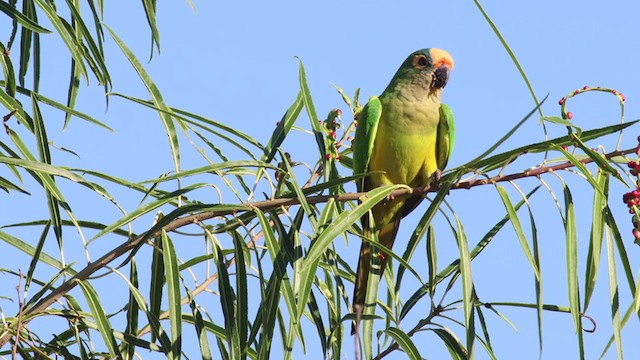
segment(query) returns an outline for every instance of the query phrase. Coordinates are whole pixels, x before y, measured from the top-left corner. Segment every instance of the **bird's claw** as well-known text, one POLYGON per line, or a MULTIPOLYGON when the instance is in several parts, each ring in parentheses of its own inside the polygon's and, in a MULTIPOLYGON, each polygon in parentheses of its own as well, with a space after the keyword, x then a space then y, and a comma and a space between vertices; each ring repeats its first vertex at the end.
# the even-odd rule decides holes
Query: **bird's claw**
POLYGON ((385 203, 387 203, 392 202, 395 198, 395 196, 391 194, 390 194, 388 195, 387 195, 385 199, 385 203))
POLYGON ((431 176, 431 181, 430 186, 433 187, 437 188, 441 187, 442 183, 442 171, 439 169, 437 169, 431 176))

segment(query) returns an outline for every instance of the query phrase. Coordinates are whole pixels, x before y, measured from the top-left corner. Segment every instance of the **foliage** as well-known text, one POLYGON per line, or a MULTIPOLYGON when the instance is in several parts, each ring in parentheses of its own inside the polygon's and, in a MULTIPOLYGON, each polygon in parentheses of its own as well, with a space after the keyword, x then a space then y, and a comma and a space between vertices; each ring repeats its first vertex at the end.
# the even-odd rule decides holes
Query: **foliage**
MULTIPOLYGON (((640 297, 622 234, 612 210, 619 202, 610 200, 612 182, 636 188, 639 166, 626 156, 637 152, 637 147, 622 148, 622 132, 638 121, 624 121, 624 95, 612 89, 589 87, 576 90, 561 100, 561 117, 544 115, 532 89, 536 106, 494 146, 463 165, 447 171, 439 188, 410 189, 402 185, 378 188, 366 194, 349 193, 344 186, 359 177, 351 175, 350 143, 362 105, 357 90, 353 97, 335 87, 351 114, 332 109, 322 121, 316 112, 304 67, 300 61, 298 94, 268 139, 256 139, 226 124, 168 105, 135 53, 103 21, 103 2, 90 0, 82 10, 79 1, 67 1, 64 5, 42 0, 0 2, 0 9, 14 24, 9 42, 0 44, 4 78, 0 92, 6 136, 0 140, 0 186, 16 203, 24 195, 43 193, 50 217, 22 223, 0 223, 0 241, 32 257, 25 274, 18 269, 1 269, 19 289, 16 314, 3 313, 0 354, 33 358, 37 356, 132 358, 151 350, 178 359, 184 351, 184 338, 195 330, 201 358, 268 359, 275 344, 280 344, 287 359, 295 347, 306 349, 308 337, 317 337, 325 358, 345 358, 345 345, 351 341, 347 331, 353 321, 350 296, 355 271, 339 252, 344 242, 376 241, 362 238, 358 220, 380 201, 411 191, 424 193, 431 201, 403 250, 376 249, 392 258, 377 294, 378 281, 369 281, 369 292, 377 301, 377 310, 363 317, 364 329, 357 353, 380 359, 400 348, 410 359, 424 357, 413 338, 420 330, 434 333, 455 359, 465 359, 482 350, 494 359, 494 343, 486 318, 494 315, 509 321, 498 309, 513 307, 536 312, 541 352, 543 312, 562 312, 573 318, 580 354, 584 359, 584 322, 598 277, 601 256, 606 255, 613 333, 604 355, 613 343, 622 358, 621 331, 639 309, 640 297), (155 111, 165 127, 174 171, 139 183, 91 168, 71 168, 52 162, 51 151, 70 151, 56 148, 48 141, 48 120, 41 110, 43 104, 63 112, 67 127, 73 118, 110 130, 105 122, 74 109, 83 79, 101 85, 107 98, 118 97, 155 111), (496 234, 511 226, 534 275, 535 299, 529 303, 506 301, 484 302, 479 299, 472 274, 473 262, 490 247, 496 234), (564 229, 568 305, 543 303, 540 247, 533 198, 545 190, 555 199, 564 229), (447 201, 450 192, 492 185, 503 205, 497 221, 480 240, 468 238, 461 220, 447 201), (63 105, 40 91, 41 65, 52 60, 40 52, 40 36, 60 36, 70 55, 70 76, 63 105), (592 90, 613 94, 621 106, 621 120, 595 129, 582 129, 571 122, 570 98, 592 90), (117 44, 150 94, 150 100, 112 92, 113 81, 103 47, 108 40, 117 44), (592 189, 593 215, 586 259, 579 258, 573 190, 560 173, 576 174, 592 189), (123 214, 111 223, 79 218, 64 193, 81 187, 98 195, 123 214), (568 134, 497 153, 496 149, 537 113, 544 127, 565 126, 568 134), (305 179, 301 164, 282 149, 290 132, 302 130, 312 138, 318 158, 305 179), (457 241, 459 258, 441 268, 435 243, 445 232, 457 241), (184 140, 215 153, 215 160, 202 153, 202 166, 185 169, 181 157, 184 140), (128 293, 115 312, 104 305, 106 295, 95 284, 102 277, 128 293), (63 250, 74 230, 83 241, 87 264, 66 261, 63 250), (141 200, 135 209, 127 209, 113 193, 114 188, 128 190, 141 200), (234 202, 214 202, 199 191, 211 187, 234 195, 234 202), (187 239, 195 236, 203 240, 199 255, 181 256, 187 239), (52 318, 65 320, 45 333, 33 330, 29 324, 52 318), (615 149, 608 152, 596 143, 606 136, 620 133, 615 149), (106 238, 123 242, 104 251, 90 246, 106 238), (634 299, 630 304, 619 303, 619 287, 628 288, 634 299), (140 234, 132 231, 152 215, 155 224, 140 234), (35 276, 45 264, 57 270, 49 277, 35 276), (400 296, 400 286, 414 286, 411 297, 400 296), (12 235, 13 231, 26 228, 37 237, 12 235), (441 216, 449 229, 436 228, 432 220, 441 216), (424 248, 428 266, 418 268, 419 259, 424 248), (526 178, 537 179, 538 185, 517 185, 526 178), (218 303, 199 300, 212 291, 218 303), (514 197, 501 183, 507 181, 519 196, 514 197), (584 267, 584 286, 579 285, 579 267, 584 267), (229 149, 243 154, 244 158, 228 157, 229 149), (546 179, 556 176, 561 184, 555 187, 546 179), (54 238, 58 254, 47 252, 54 238), (416 323, 400 322, 411 313, 416 323), (527 164, 527 171, 517 171, 515 165, 527 164), (97 251, 101 257, 90 261, 89 254, 97 251)), ((151 34, 152 53, 161 46, 155 19, 156 1, 144 0, 143 4, 151 34)), ((638 227, 640 189, 624 196, 638 227)), ((528 85, 524 71, 491 20, 476 2, 528 85)))

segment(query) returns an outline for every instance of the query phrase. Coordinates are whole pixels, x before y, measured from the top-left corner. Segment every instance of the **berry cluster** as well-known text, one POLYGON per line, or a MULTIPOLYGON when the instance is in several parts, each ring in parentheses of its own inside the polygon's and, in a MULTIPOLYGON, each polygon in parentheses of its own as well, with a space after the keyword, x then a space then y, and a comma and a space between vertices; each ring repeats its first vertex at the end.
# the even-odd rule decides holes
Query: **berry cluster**
MULTIPOLYGON (((637 183, 637 188, 623 195, 623 202, 628 206, 630 214, 634 215, 632 220, 633 226, 632 233, 637 242, 640 238, 640 222, 638 218, 638 214, 640 214, 640 180, 637 183)), ((629 171, 631 175, 638 177, 640 170, 640 162, 636 161, 630 161, 626 164, 630 169, 629 171)), ((640 135, 637 140, 638 140, 638 145, 636 149, 636 153, 640 158, 640 135)))

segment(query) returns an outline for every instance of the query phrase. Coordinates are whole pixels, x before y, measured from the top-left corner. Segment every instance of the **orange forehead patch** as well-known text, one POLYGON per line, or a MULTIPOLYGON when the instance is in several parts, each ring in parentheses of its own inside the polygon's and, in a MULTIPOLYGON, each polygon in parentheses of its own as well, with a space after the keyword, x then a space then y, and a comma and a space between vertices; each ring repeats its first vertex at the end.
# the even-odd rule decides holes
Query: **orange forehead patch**
POLYGON ((454 65, 454 62, 451 56, 447 51, 435 48, 430 48, 430 55, 434 65, 436 68, 440 66, 445 65, 449 67, 449 69, 453 69, 454 65))

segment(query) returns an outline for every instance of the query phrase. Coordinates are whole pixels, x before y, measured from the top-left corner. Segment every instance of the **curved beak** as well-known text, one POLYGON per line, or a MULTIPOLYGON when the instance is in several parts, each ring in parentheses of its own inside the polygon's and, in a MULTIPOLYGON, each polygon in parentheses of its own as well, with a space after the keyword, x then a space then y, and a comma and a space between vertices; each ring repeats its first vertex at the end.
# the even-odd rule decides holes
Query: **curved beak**
POLYGON ((433 77, 434 77, 432 83, 432 87, 437 88, 444 88, 448 81, 450 71, 449 67, 445 65, 442 65, 435 69, 433 77))

